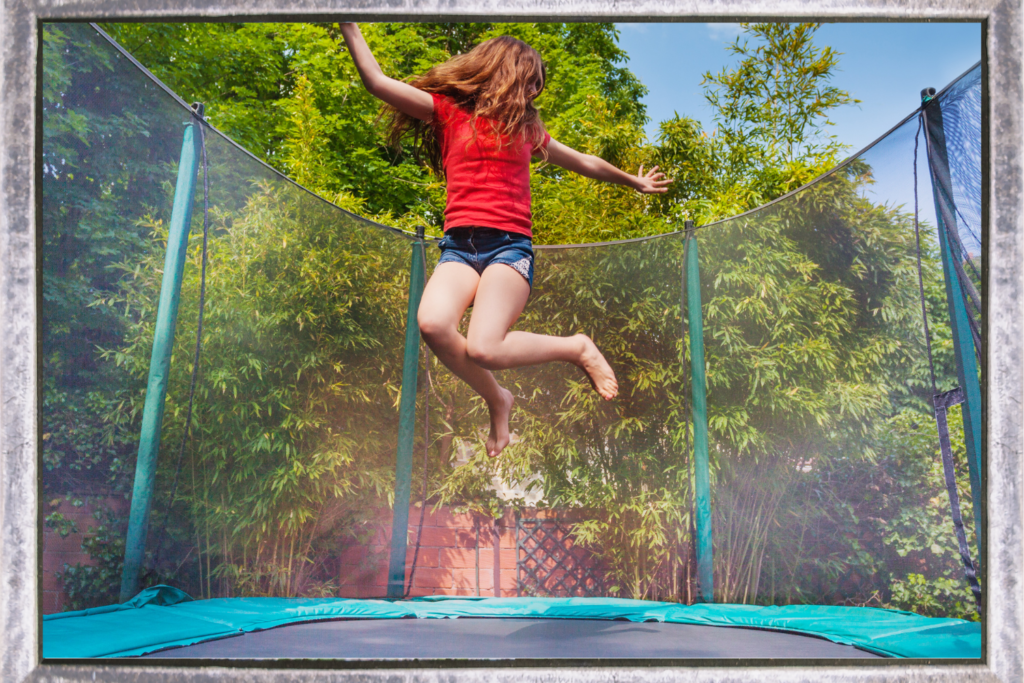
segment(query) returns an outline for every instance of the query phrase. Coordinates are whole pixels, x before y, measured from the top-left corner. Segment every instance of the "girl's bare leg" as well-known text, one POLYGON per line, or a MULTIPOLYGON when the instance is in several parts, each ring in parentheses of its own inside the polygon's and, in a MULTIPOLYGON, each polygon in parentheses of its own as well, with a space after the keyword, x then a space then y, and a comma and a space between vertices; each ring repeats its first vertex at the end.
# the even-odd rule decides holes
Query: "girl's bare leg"
POLYGON ((617 395, 617 383, 613 370, 591 339, 583 334, 566 337, 549 336, 519 331, 508 331, 523 310, 529 295, 529 284, 516 270, 501 264, 495 264, 485 269, 478 285, 467 337, 467 352, 469 359, 482 367, 492 370, 506 369, 555 361, 567 361, 581 367, 588 375, 596 391, 609 401, 617 395))
POLYGON ((446 263, 438 266, 426 285, 418 313, 420 331, 428 345, 445 365, 474 389, 487 403, 490 415, 490 434, 485 447, 493 458, 509 444, 509 418, 513 402, 512 394, 498 384, 490 370, 505 369, 560 360, 570 362, 584 369, 598 393, 609 400, 617 394, 617 383, 612 369, 591 339, 582 333, 566 338, 508 330, 524 309, 530 292, 527 281, 512 268, 499 263, 487 268, 481 277, 469 265, 446 263), (469 304, 474 305, 467 338, 458 333, 458 326, 469 304))
POLYGON ((490 415, 490 431, 486 446, 489 455, 495 457, 506 447, 510 440, 508 423, 513 401, 512 394, 498 384, 491 372, 471 360, 467 354, 467 341, 458 331, 458 326, 467 308, 472 304, 477 293, 480 277, 470 266, 457 263, 444 263, 437 266, 425 287, 418 313, 418 321, 421 333, 427 344, 443 363, 480 395, 486 401, 490 415))

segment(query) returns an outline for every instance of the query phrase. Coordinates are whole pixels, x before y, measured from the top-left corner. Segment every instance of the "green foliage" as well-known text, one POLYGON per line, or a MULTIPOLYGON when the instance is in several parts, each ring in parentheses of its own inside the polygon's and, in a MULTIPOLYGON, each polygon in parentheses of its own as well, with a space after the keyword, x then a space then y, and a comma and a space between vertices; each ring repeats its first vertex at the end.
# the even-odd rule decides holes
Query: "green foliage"
MULTIPOLYGON (((390 493, 396 422, 394 407, 400 381, 400 355, 407 278, 407 240, 351 220, 339 225, 334 209, 288 185, 270 181, 256 186, 239 213, 219 214, 210 246, 201 370, 189 446, 180 473, 177 503, 184 504, 194 523, 199 552, 233 566, 231 577, 251 568, 235 555, 251 559, 257 572, 267 578, 266 594, 294 594, 305 579, 294 567, 317 553, 316 543, 329 540, 323 519, 348 517, 390 493)), ((137 301, 123 346, 105 355, 140 380, 148 371, 160 277, 158 263, 126 263, 121 295, 106 303, 119 308, 137 301)), ((160 475, 170 490, 186 411, 197 311, 193 307, 180 313, 164 422, 160 475)), ((198 299, 201 250, 193 245, 181 296, 189 302, 198 299)), ((145 394, 139 391, 120 406, 116 420, 130 424, 140 416, 145 394)), ((228 576, 208 565, 202 569, 209 593, 210 575, 228 576)), ((158 240, 166 237, 162 223, 150 224, 158 240)))
POLYGON ((80 533, 76 522, 59 512, 54 512, 49 514, 45 518, 45 527, 54 530, 62 539, 66 538, 70 535, 80 533))
POLYGON ((942 578, 930 581, 920 574, 909 574, 905 580, 895 580, 892 586, 891 608, 911 611, 924 616, 965 619, 971 621, 980 621, 980 616, 968 592, 964 591, 963 580, 942 578))
MULTIPOLYGON (((758 601, 802 601, 802 596, 821 595, 829 602, 886 606, 927 615, 978 619, 961 567, 949 509, 935 421, 931 416, 907 409, 876 425, 861 442, 875 453, 870 467, 863 466, 848 447, 800 471, 787 473, 791 493, 775 515, 781 524, 766 554, 762 590, 768 593, 758 601), (789 587, 781 597, 772 587, 789 587)), ((949 427, 968 542, 974 548, 973 513, 960 410, 949 412, 949 427)))
MULTIPOLYGON (((116 604, 118 600, 124 556, 127 519, 113 514, 108 510, 100 508, 92 514, 98 523, 83 540, 82 549, 91 557, 91 564, 77 563, 73 565, 65 564, 63 570, 57 573, 57 577, 61 582, 66 599, 65 610, 76 610, 85 609, 99 605, 116 604)), ((173 575, 162 575, 146 568, 141 579, 144 586, 172 581, 188 586, 187 574, 180 572, 180 564, 173 575)), ((153 555, 151 549, 147 554, 147 567, 152 565, 153 555)))
POLYGON ((545 275, 535 287, 535 296, 521 326, 553 335, 584 331, 615 361, 622 394, 611 404, 604 403, 577 372, 567 374, 563 368, 544 368, 513 373, 509 382, 525 400, 516 418, 523 439, 504 461, 510 476, 523 476, 515 470, 538 473, 544 481, 546 498, 558 507, 592 510, 592 518, 576 527, 577 539, 600 550, 620 595, 651 598, 679 596, 676 553, 685 542, 689 519, 688 465, 681 447, 687 424, 680 364, 678 267, 683 254, 680 239, 648 241, 616 249, 589 251, 569 250, 552 255, 543 262, 545 275))
MULTIPOLYGON (((948 497, 944 488, 944 472, 937 444, 938 435, 934 419, 908 410, 897 414, 887 425, 888 429, 880 437, 884 471, 889 475, 878 482, 877 498, 872 497, 878 513, 871 515, 877 526, 879 542, 876 553, 886 561, 880 563, 879 571, 890 583, 889 606, 913 611, 928 616, 943 616, 976 620, 980 618, 964 576, 954 536, 948 497)), ((948 415, 950 437, 957 477, 957 485, 969 548, 976 548, 973 501, 969 481, 967 455, 963 437, 963 419, 961 410, 953 409, 948 415)))
POLYGON ((137 446, 137 436, 133 431, 118 429, 107 419, 116 395, 108 391, 58 388, 53 377, 47 377, 43 393, 44 424, 42 462, 44 473, 43 483, 45 491, 58 493, 72 491, 79 495, 110 490, 121 490, 124 482, 123 474, 125 463, 137 446))
POLYGON ((709 417, 712 434, 727 441, 738 454, 778 449, 777 439, 801 434, 803 444, 791 443, 790 449, 812 448, 816 432, 826 436, 843 422, 858 430, 860 423, 885 410, 890 383, 897 383, 899 369, 912 354, 922 351, 911 218, 858 197, 865 171, 853 163, 788 201, 702 232, 702 273, 709 393, 717 411, 709 417))
POLYGON ((180 147, 180 136, 168 145, 166 137, 154 139, 148 120, 139 116, 152 94, 117 76, 111 55, 71 27, 47 26, 44 46, 43 128, 46 141, 42 155, 44 204, 42 219, 45 226, 42 245, 43 297, 47 313, 43 324, 46 376, 67 388, 88 386, 93 382, 102 383, 110 368, 96 363, 95 345, 117 341, 121 327, 117 312, 95 304, 95 292, 115 290, 117 275, 109 269, 125 255, 147 249, 145 235, 130 218, 148 212, 165 217, 170 216, 169 183, 180 147), (120 163, 123 158, 133 159, 131 164, 120 163))

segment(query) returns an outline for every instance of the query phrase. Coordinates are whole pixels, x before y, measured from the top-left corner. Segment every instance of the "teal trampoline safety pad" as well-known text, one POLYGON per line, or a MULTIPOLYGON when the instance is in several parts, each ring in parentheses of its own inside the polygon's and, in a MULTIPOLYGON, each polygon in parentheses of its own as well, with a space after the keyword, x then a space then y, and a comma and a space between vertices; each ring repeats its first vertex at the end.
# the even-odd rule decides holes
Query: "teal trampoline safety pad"
POLYGON ((939 659, 976 659, 981 657, 981 624, 957 619, 928 618, 907 612, 874 608, 796 605, 776 607, 718 604, 691 605, 611 598, 478 598, 434 597, 398 601, 328 598, 231 598, 196 600, 167 585, 147 589, 125 604, 43 616, 43 655, 45 659, 71 659, 138 656, 162 650, 295 623, 332 619, 458 618, 463 617, 624 620, 767 629, 815 636, 889 657, 939 659))

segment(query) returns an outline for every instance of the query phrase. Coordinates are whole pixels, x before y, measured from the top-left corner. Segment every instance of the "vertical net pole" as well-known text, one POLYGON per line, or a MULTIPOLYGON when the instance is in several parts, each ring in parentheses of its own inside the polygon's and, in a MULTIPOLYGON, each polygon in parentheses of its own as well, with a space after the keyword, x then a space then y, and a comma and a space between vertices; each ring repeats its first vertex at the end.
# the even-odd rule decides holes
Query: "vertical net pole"
POLYGON ((405 572, 408 536, 408 521, 411 490, 412 467, 420 342, 417 314, 425 283, 425 260, 423 234, 422 229, 418 229, 418 240, 413 243, 410 270, 410 279, 400 405, 392 529, 387 588, 387 598, 402 598, 405 594, 405 572))
POLYGON ((972 497, 975 512, 974 519, 978 552, 981 558, 981 514, 982 504, 981 481, 981 396, 978 368, 967 309, 954 258, 948 230, 956 230, 955 208, 940 103, 934 97, 934 89, 925 89, 922 94, 928 157, 932 180, 937 226, 958 379, 964 395, 962 410, 972 497))
POLYGON ((185 128, 169 229, 167 246, 142 421, 130 512, 120 593, 120 602, 128 601, 138 592, 140 572, 144 557, 160 441, 160 437, 182 282, 200 154, 198 137, 195 133, 195 123, 189 122, 185 128))
POLYGON ((688 327, 690 344, 693 440, 693 452, 696 510, 696 539, 697 577, 701 602, 714 602, 712 532, 706 383, 700 289, 698 248, 692 222, 687 221, 687 244, 685 266, 688 327))

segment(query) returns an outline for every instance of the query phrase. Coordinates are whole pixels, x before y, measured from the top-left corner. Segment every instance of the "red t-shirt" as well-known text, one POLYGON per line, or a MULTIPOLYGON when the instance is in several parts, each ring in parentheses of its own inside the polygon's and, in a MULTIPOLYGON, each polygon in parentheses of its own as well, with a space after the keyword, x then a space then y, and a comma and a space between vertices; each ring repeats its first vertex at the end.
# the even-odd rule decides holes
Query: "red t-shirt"
MULTIPOLYGON (((470 226, 495 228, 532 237, 532 221, 529 171, 532 151, 527 145, 499 145, 490 120, 481 118, 476 121, 477 133, 471 126, 471 113, 457 106, 452 99, 433 93, 433 125, 439 140, 447 179, 447 198, 444 229, 470 226)), ((545 133, 543 148, 550 142, 550 135, 545 133)))

